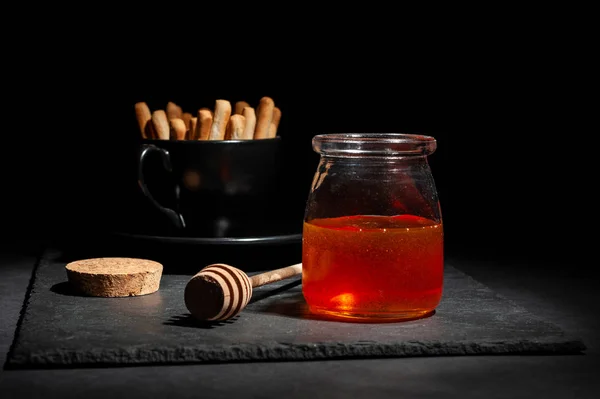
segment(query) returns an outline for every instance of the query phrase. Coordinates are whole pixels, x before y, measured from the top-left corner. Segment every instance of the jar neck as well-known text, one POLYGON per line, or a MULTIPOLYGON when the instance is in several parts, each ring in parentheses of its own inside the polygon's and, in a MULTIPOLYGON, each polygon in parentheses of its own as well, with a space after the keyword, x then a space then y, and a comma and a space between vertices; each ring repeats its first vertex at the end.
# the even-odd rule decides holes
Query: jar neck
POLYGON ((312 142, 313 150, 322 156, 347 158, 376 159, 391 159, 411 157, 421 157, 430 155, 436 150, 437 146, 436 140, 432 137, 428 136, 412 134, 380 133, 351 133, 349 134, 326 134, 314 136, 312 142))
POLYGON ((357 156, 320 153, 320 158, 322 163, 333 164, 333 163, 340 164, 351 164, 374 165, 386 165, 409 164, 415 164, 427 162, 427 156, 423 155, 403 156, 387 156, 365 155, 355 155, 357 156))

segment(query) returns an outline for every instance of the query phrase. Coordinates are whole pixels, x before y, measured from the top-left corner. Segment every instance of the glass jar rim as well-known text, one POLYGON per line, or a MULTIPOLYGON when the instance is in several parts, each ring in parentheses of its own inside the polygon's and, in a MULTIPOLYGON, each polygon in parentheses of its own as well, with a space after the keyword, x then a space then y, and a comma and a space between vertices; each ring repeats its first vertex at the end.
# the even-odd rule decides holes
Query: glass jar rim
POLYGON ((431 136, 419 134, 401 133, 330 133, 315 135, 312 140, 312 146, 314 151, 320 154, 328 156, 425 156, 432 154, 437 149, 437 142, 435 138, 431 136))

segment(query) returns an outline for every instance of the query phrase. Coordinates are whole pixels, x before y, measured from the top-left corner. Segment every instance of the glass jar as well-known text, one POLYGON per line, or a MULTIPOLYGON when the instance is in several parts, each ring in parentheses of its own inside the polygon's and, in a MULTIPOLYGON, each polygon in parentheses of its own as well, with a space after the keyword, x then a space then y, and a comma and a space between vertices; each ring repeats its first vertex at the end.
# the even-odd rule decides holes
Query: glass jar
POLYGON ((377 321, 394 321, 420 318, 433 314, 442 297, 444 256, 442 218, 438 195, 427 157, 437 149, 437 142, 433 137, 413 134, 381 134, 359 133, 355 134, 325 134, 313 136, 312 149, 321 156, 307 200, 303 225, 302 256, 303 269, 302 290, 311 312, 336 318, 377 321))

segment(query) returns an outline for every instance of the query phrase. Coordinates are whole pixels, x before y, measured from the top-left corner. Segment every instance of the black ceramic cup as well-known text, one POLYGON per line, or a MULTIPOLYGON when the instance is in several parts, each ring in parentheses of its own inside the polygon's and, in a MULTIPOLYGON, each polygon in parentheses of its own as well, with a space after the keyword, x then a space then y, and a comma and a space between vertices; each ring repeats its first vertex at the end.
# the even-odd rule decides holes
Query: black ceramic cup
POLYGON ((282 140, 280 136, 272 139, 228 141, 184 141, 144 140, 139 146, 138 173, 139 188, 146 198, 171 226, 173 235, 192 237, 250 237, 281 234, 286 232, 286 219, 279 214, 283 212, 280 185, 282 181, 282 140))

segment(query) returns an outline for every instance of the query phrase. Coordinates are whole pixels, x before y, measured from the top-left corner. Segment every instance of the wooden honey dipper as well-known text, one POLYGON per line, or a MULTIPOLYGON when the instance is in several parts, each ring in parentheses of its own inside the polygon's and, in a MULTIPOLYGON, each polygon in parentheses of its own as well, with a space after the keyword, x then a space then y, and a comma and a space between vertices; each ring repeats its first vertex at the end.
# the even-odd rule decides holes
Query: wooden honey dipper
POLYGON ((226 264, 217 263, 205 267, 190 279, 185 288, 184 295, 185 304, 193 317, 202 321, 222 321, 233 317, 243 310, 252 296, 253 288, 292 277, 302 273, 302 267, 301 263, 270 271, 250 277, 242 270, 226 264))

